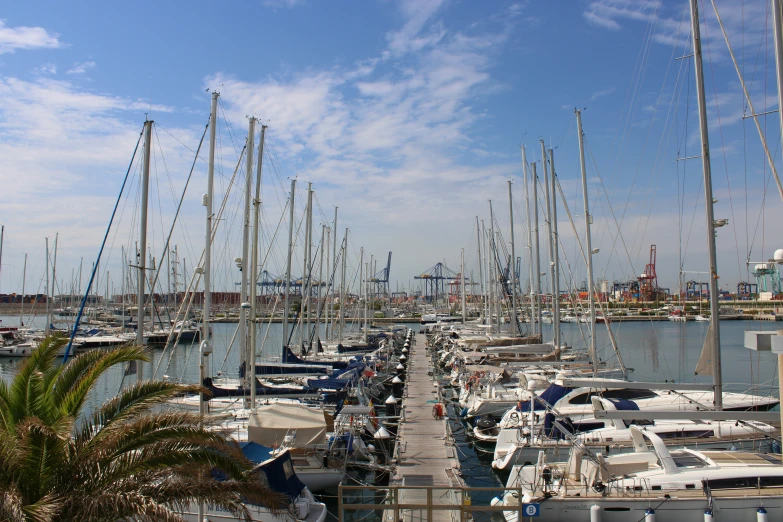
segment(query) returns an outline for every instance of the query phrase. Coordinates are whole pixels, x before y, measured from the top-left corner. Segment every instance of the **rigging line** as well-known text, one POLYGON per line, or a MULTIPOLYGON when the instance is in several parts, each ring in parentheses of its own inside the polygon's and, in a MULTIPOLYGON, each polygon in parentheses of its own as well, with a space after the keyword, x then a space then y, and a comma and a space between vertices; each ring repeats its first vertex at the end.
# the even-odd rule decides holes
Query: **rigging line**
MULTIPOLYGON (((563 190, 558 176, 555 176, 556 184, 570 222, 575 239, 575 242, 581 255, 583 261, 587 266, 587 259, 584 248, 579 235, 563 190)), ((626 375, 627 371, 618 346, 615 341, 613 333, 609 332, 609 339, 612 346, 619 365, 624 375, 626 375)), ((605 323, 607 330, 611 329, 608 319, 608 310, 605 309, 600 299, 596 299, 595 301, 605 319, 605 323)), ((588 344, 580 325, 579 329, 586 347, 588 344)), ((570 264, 566 256, 566 263, 572 275, 570 264)), ((596 327, 597 322, 593 322, 591 329, 596 327)), ((579 306, 584 310, 584 305, 579 306)))
MULTIPOLYGON (((649 125, 643 143, 642 148, 636 168, 620 220, 620 224, 624 223, 629 206, 631 197, 634 193, 634 188, 641 170, 642 156, 646 151, 648 142, 652 133, 653 125, 649 125)), ((657 114, 660 106, 666 81, 669 75, 677 48, 675 43, 671 55, 656 103, 652 117, 650 121, 652 122, 657 114)), ((678 29, 677 36, 677 43, 679 43, 685 12, 684 10, 678 29)), ((626 123, 626 128, 623 132, 624 136, 630 121, 630 109, 626 123)), ((619 149, 616 159, 616 164, 619 159, 620 152, 619 149)), ((634 238, 634 243, 631 247, 632 252, 635 246, 636 238, 634 238)), ((640 254, 637 254, 637 262, 638 260, 640 254)), ((619 147, 622 147, 622 140, 619 147)))
MULTIPOLYGON (((778 175, 773 159, 770 154, 765 137, 758 121, 758 117, 753 107, 751 99, 742 76, 727 35, 714 0, 711 0, 716 16, 738 76, 751 113, 751 116, 755 123, 771 171, 775 180, 781 200, 783 200, 783 186, 778 175)), ((716 110, 718 109, 717 96, 717 88, 715 84, 714 69, 712 67, 712 74, 713 84, 715 91, 716 110)), ((710 46, 709 42, 706 38, 707 27, 705 22, 705 40, 707 43, 708 59, 711 63, 710 46)), ((721 138, 723 143, 722 126, 721 128, 721 138)), ((718 119, 720 123, 720 114, 718 111, 718 119)), ((725 146, 724 148, 724 160, 725 158, 725 146)), ((726 166, 727 174, 728 179, 728 170, 726 166)))
POLYGON ((227 116, 225 111, 224 104, 221 98, 218 98, 218 102, 221 113, 222 113, 224 122, 227 128, 232 145, 236 154, 238 154, 237 149, 237 140, 234 135, 234 133, 229 120, 227 116))
MULTIPOLYGON (((195 166, 201 148, 208 128, 207 124, 198 145, 190 171, 186 179, 185 184, 172 221, 163 251, 164 251, 160 266, 164 266, 163 259, 168 259, 170 243, 180 212, 195 166)), ((157 284, 162 270, 157 270, 155 278, 151 285, 151 290, 149 298, 153 302, 153 291, 157 284)), ((167 343, 171 341, 172 334, 174 330, 172 329, 168 335, 167 343)), ((179 321, 179 313, 175 319, 179 321)), ((146 302, 143 306, 147 306, 146 302)))
MULTIPOLYGON (((219 225, 228 202, 229 197, 231 193, 237 173, 242 163, 246 147, 244 147, 233 173, 232 177, 229 181, 228 191, 224 195, 214 221, 211 233, 213 241, 216 237, 219 225)), ((186 303, 184 298, 175 318, 178 322, 182 313, 184 321, 184 314, 190 307, 190 303, 186 303)), ((193 289, 200 282, 201 276, 195 269, 192 278, 193 289)), ((193 265, 196 268, 202 265, 206 249, 202 249, 200 258, 197 263, 193 265)), ((162 354, 158 365, 155 369, 153 375, 157 374, 158 368, 162 360, 162 354)), ((169 367, 173 356, 174 346, 171 347, 172 352, 169 361, 169 367)), ((193 290, 191 297, 191 303, 195 295, 193 290)))
POLYGON ((615 158, 615 166, 619 163, 620 156, 627 131, 631 113, 637 91, 639 88, 639 78, 641 78, 651 38, 653 24, 657 11, 657 6, 656 11, 649 20, 643 37, 643 41, 638 53, 632 74, 631 83, 627 89, 621 112, 619 116, 618 127, 622 124, 623 119, 626 120, 620 136, 620 140, 615 158))
POLYGON ((125 187, 144 131, 143 128, 137 140, 132 157, 122 184, 120 193, 115 204, 113 211, 98 254, 97 260, 94 266, 84 295, 81 302, 78 314, 73 326, 68 344, 63 357, 63 364, 67 362, 72 346, 75 335, 82 317, 87 298, 96 274, 96 270, 109 234, 125 187))

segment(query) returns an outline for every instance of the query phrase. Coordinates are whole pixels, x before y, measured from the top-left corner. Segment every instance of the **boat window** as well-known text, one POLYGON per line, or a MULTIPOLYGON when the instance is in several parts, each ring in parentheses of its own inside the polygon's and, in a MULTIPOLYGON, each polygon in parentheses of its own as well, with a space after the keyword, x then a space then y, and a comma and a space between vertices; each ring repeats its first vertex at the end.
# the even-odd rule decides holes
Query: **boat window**
POLYGON ((753 487, 757 487, 757 479, 755 478, 747 479, 749 478, 728 478, 724 479, 710 480, 709 483, 710 488, 714 490, 719 489, 725 489, 738 488, 753 487))
POLYGON ((783 476, 772 476, 770 477, 761 477, 760 480, 761 486, 764 487, 783 486, 783 476))
POLYGON ((594 395, 598 395, 597 392, 586 392, 575 396, 567 401, 571 404, 581 404, 585 405, 591 403, 591 397, 594 395))
POLYGON ((650 426, 654 425, 654 421, 646 419, 639 419, 635 420, 631 420, 629 424, 637 426, 645 426, 650 425, 650 426))
POLYGON ((656 393, 650 390, 638 389, 620 389, 616 390, 608 390, 602 393, 604 398, 611 399, 624 399, 628 400, 653 398, 658 396, 656 393))
POLYGON ((293 475, 294 473, 292 464, 290 460, 283 462, 283 468, 286 480, 290 479, 293 475))
POLYGON ((710 430, 680 430, 669 432, 662 432, 658 433, 658 436, 663 439, 686 438, 706 438, 714 436, 714 432, 711 428, 710 430))
POLYGON ((670 454, 677 467, 681 468, 690 467, 703 467, 707 466, 707 462, 699 457, 687 451, 672 451, 670 454))
POLYGON ((268 478, 265 471, 259 469, 259 470, 255 471, 254 474, 253 474, 258 481, 261 485, 268 488, 269 487, 269 483, 268 478))

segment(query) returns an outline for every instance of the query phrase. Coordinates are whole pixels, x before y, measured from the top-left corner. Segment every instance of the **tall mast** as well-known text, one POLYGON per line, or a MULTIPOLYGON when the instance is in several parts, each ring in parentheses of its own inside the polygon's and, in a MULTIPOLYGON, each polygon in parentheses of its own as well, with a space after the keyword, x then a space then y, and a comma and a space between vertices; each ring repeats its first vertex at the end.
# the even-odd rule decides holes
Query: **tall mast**
MULTIPOLYGON (((285 355, 285 348, 288 342, 288 324, 289 300, 292 256, 294 219, 294 213, 295 193, 296 179, 291 179, 291 186, 290 204, 289 215, 289 236, 287 258, 285 284, 284 300, 283 319, 283 349, 285 355)), ((285 357, 283 357, 283 362, 286 362, 285 357)))
MULTIPOLYGON (((336 284, 337 270, 338 229, 337 226, 338 225, 337 216, 339 207, 335 207, 334 213, 333 234, 332 243, 333 241, 333 253, 332 260, 333 266, 331 272, 334 276, 332 283, 332 306, 334 303, 334 297, 337 292, 336 284)), ((333 322, 330 334, 330 339, 334 340, 334 327, 336 326, 333 322)), ((340 312, 342 312, 342 300, 339 304, 340 308, 340 312)), ((337 317, 336 314, 332 314, 335 321, 337 317)))
POLYGON ((363 299, 363 324, 362 328, 363 332, 363 341, 367 342, 367 333, 366 329, 367 325, 367 315, 368 311, 367 300, 367 266, 365 266, 363 259, 363 246, 360 250, 359 275, 359 286, 360 284, 359 293, 360 299, 363 299))
POLYGON ((550 288, 552 293, 551 300, 553 319, 553 342, 556 348, 559 347, 557 336, 559 323, 559 317, 555 310, 555 304, 557 300, 555 293, 555 280, 556 276, 555 267, 556 263, 555 258, 552 221, 552 210, 549 177, 550 174, 548 166, 544 141, 540 140, 542 160, 542 167, 544 176, 545 202, 546 214, 545 221, 547 222, 548 242, 548 249, 550 264, 550 288))
MULTIPOLYGON (((503 287, 501 284, 501 280, 502 274, 499 265, 496 265, 495 277, 496 283, 496 308, 498 320, 497 327, 498 334, 501 330, 502 304, 502 295, 503 287)), ((499 246, 501 234, 499 230, 495 230, 495 240, 494 247, 495 255, 492 260, 499 259, 499 246)))
POLYGON ((484 250, 484 255, 483 264, 485 265, 486 283, 486 292, 484 298, 485 321, 484 322, 485 325, 492 326, 491 301, 491 272, 489 262, 489 256, 487 240, 487 234, 484 221, 482 219, 481 228, 481 233, 484 250))
POLYGON ((552 241, 554 257, 553 262, 553 310, 554 318, 553 322, 554 328, 554 337, 556 350, 560 348, 560 340, 561 336, 560 327, 560 305, 559 300, 560 294, 559 277, 560 273, 559 268, 559 241, 557 217, 557 198, 555 197, 556 191, 556 173, 554 163, 553 150, 549 148, 549 160, 552 207, 551 225, 552 229, 552 241))
POLYGON ((514 221, 513 204, 512 185, 511 180, 508 181, 509 197, 510 234, 511 252, 512 257, 509 269, 511 277, 511 287, 512 291, 511 300, 511 313, 510 315, 511 325, 510 329, 513 329, 514 334, 519 334, 519 327, 517 319, 517 276, 515 267, 516 261, 514 231, 514 221))
POLYGON ((589 351, 593 367, 593 373, 597 372, 596 331, 595 288, 594 289, 593 257, 591 231, 592 218, 589 209, 587 179, 582 126, 581 113, 579 110, 575 110, 577 127, 581 175, 582 181, 585 224, 588 283, 589 321, 590 342, 589 351))
MULTIPOLYGON (((146 259, 147 235, 148 202, 150 167, 152 120, 145 121, 143 158, 141 186, 141 205, 140 218, 139 247, 137 285, 137 320, 136 343, 139 347, 144 345, 143 331, 145 316, 146 259)), ((137 361, 137 381, 143 381, 143 361, 137 361)))
MULTIPOLYGON (((487 230, 487 253, 488 275, 489 279, 488 284, 488 295, 489 299, 488 304, 490 332, 494 327, 494 318, 495 314, 493 309, 496 291, 495 285, 496 279, 496 266, 494 260, 495 253, 493 245, 494 243, 494 232, 493 221, 494 221, 490 202, 490 224, 487 230)), ((498 316, 498 322, 501 317, 498 316)))
POLYGON ((23 275, 22 288, 22 292, 20 312, 20 327, 24 326, 23 320, 24 304, 25 292, 26 276, 27 254, 26 252, 24 255, 23 275))
POLYGON ((316 299, 316 309, 320 311, 317 315, 316 328, 316 353, 321 343, 320 341, 321 337, 320 313, 322 300, 323 273, 324 265, 324 250, 327 246, 326 225, 322 223, 321 243, 319 255, 320 256, 319 263, 319 272, 316 299))
POLYGON ((698 0, 690 0, 691 20, 694 56, 694 68, 696 79, 698 111, 699 117, 706 211, 708 250, 710 268, 709 273, 710 308, 711 314, 708 332, 708 342, 712 342, 712 368, 714 388, 714 405, 716 410, 721 410, 723 405, 722 396, 722 387, 719 316, 717 259, 716 252, 714 209, 715 200, 713 199, 707 117, 699 21, 698 0))
MULTIPOLYGON (((481 229, 479 225, 479 219, 476 215, 477 237, 477 246, 479 274, 480 284, 480 290, 483 301, 484 285, 482 261, 482 257, 481 252, 482 252, 481 243, 481 229)), ((481 314, 483 317, 484 313, 483 302, 482 304, 481 310, 481 314)))
POLYGON ((347 263, 346 259, 347 255, 348 228, 346 228, 344 240, 342 247, 342 270, 340 286, 340 295, 339 297, 340 301, 339 310, 340 314, 339 323, 339 344, 342 344, 343 338, 343 333, 345 322, 345 291, 346 269, 347 263))
MULTIPOLYGON (((202 199, 203 203, 206 208, 205 246, 203 272, 204 287, 202 311, 202 323, 203 327, 202 338, 199 348, 199 385, 203 386, 206 367, 206 359, 211 352, 210 320, 211 308, 211 267, 212 245, 213 198, 214 176, 216 133, 216 116, 219 93, 212 91, 211 108, 209 125, 210 129, 210 137, 207 182, 207 192, 202 199)), ((203 427, 205 408, 203 388, 199 393, 199 427, 203 427)), ((198 520, 203 520, 204 514, 204 508, 203 503, 199 503, 198 520)))
POLYGON ((524 195, 525 203, 525 213, 527 225, 526 243, 527 249, 527 258, 529 270, 530 306, 531 333, 535 333, 537 327, 535 322, 536 312, 535 299, 533 289, 533 273, 532 236, 532 222, 530 213, 529 190, 529 185, 525 147, 521 146, 523 174, 524 195))
MULTIPOLYGON (((58 243, 59 233, 56 233, 55 238, 54 247, 52 268, 51 289, 51 297, 53 301, 55 295, 56 287, 56 265, 57 257, 58 243)), ((47 321, 49 324, 53 324, 52 309, 50 306, 49 310, 49 314, 51 314, 47 317, 47 321)), ((96 291, 97 296, 98 291, 96 291)))
POLYGON ((245 370, 251 372, 251 380, 253 384, 250 389, 251 408, 255 408, 256 397, 255 370, 257 335, 257 326, 256 322, 257 310, 257 290, 258 268, 259 232, 261 197, 262 172, 265 132, 267 126, 262 125, 260 135, 256 173, 255 196, 253 200, 253 223, 252 234, 250 294, 250 317, 249 350, 250 354, 249 365, 245 370))
POLYGON ((334 273, 332 270, 330 257, 331 253, 330 244, 331 246, 331 228, 326 226, 325 230, 326 236, 326 240, 323 247, 326 257, 326 265, 327 276, 326 285, 324 289, 324 297, 325 301, 324 308, 324 332, 327 342, 330 338, 331 331, 330 326, 331 307, 334 301, 329 299, 329 291, 333 281, 332 276, 334 273))
POLYGON ((46 316, 45 335, 49 336, 51 323, 50 318, 50 309, 51 305, 50 290, 50 277, 49 254, 49 242, 48 237, 45 238, 46 250, 46 316))
MULTIPOLYGON (((250 270, 248 256, 249 252, 250 228, 250 205, 252 194, 252 177, 255 124, 256 119, 250 116, 248 123, 245 190, 242 238, 242 255, 239 265, 241 272, 240 305, 239 330, 238 336, 241 356, 240 363, 245 368, 244 377, 244 388, 255 388, 255 360, 250 358, 248 336, 248 274, 250 270)), ((243 400, 243 405, 246 409, 251 407, 251 399, 246 395, 243 400)))
POLYGON ((303 281, 302 289, 303 293, 302 297, 306 306, 302 306, 301 310, 306 313, 306 339, 309 344, 311 323, 310 319, 311 313, 311 298, 312 266, 311 262, 312 254, 312 197, 313 193, 312 188, 312 183, 308 182, 308 195, 306 217, 306 234, 305 257, 305 272, 303 272, 303 278, 306 277, 303 281))
POLYGON ((462 319, 462 323, 465 324, 467 315, 466 314, 466 305, 465 282, 465 278, 464 251, 464 247, 461 251, 461 260, 460 279, 461 297, 462 319))
POLYGON ((537 325, 536 333, 542 334, 542 329, 541 282, 540 252, 539 229, 539 216, 538 193, 538 181, 536 169, 536 163, 532 163, 531 166, 532 171, 531 176, 532 187, 533 211, 533 247, 535 251, 534 261, 535 271, 535 275, 532 281, 535 305, 536 318, 530 320, 535 320, 537 325))

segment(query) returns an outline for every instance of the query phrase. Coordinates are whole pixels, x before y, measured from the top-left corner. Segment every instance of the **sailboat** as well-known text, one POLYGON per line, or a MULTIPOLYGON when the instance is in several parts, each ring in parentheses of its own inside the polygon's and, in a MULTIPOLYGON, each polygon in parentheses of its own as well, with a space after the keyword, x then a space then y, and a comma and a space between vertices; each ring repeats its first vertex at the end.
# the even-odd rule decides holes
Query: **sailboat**
MULTIPOLYGON (((542 521, 569 520, 575 522, 605 520, 631 521, 654 520, 657 510, 667 522, 699 522, 716 518, 740 522, 766 520, 770 510, 778 520, 783 509, 783 467, 779 457, 760 453, 746 453, 727 450, 711 451, 667 448, 661 436, 640 427, 630 427, 630 432, 635 452, 610 456, 593 452, 577 442, 573 444, 568 461, 563 463, 549 463, 544 452, 540 452, 535 465, 518 466, 513 469, 507 487, 519 488, 493 500, 493 505, 507 505, 515 511, 504 511, 505 520, 518 522, 523 504, 538 504, 533 509, 542 521)), ((706 209, 710 278, 710 324, 704 346, 695 373, 712 375, 714 384, 714 410, 723 410, 715 229, 721 225, 714 217, 707 120, 701 51, 698 0, 690 0, 694 68, 696 77, 706 209)), ((773 2, 777 43, 781 44, 781 6, 778 0, 773 2)), ((697 420, 700 415, 695 412, 690 414, 697 420)), ((666 413, 656 412, 662 419, 666 413)))

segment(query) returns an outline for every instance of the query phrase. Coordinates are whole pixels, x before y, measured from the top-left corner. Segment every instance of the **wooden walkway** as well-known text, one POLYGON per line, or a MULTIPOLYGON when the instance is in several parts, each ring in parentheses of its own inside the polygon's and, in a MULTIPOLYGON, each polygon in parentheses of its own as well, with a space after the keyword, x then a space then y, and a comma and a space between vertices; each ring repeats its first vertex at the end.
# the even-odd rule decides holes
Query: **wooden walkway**
MULTIPOLYGON (((460 486, 454 470, 460 468, 454 445, 446 446, 447 419, 434 419, 432 412, 434 404, 438 397, 436 382, 429 376, 430 362, 426 352, 426 337, 422 334, 416 334, 408 355, 409 359, 402 413, 403 418, 399 431, 399 462, 392 483, 402 486, 427 486, 431 488, 430 493, 425 489, 403 489, 400 493, 399 504, 436 505, 453 505, 462 501, 455 492, 449 491, 450 487, 460 486)), ((450 521, 454 512, 447 510, 419 510, 403 510, 400 517, 405 522, 413 522, 421 520, 439 521, 450 521)))

